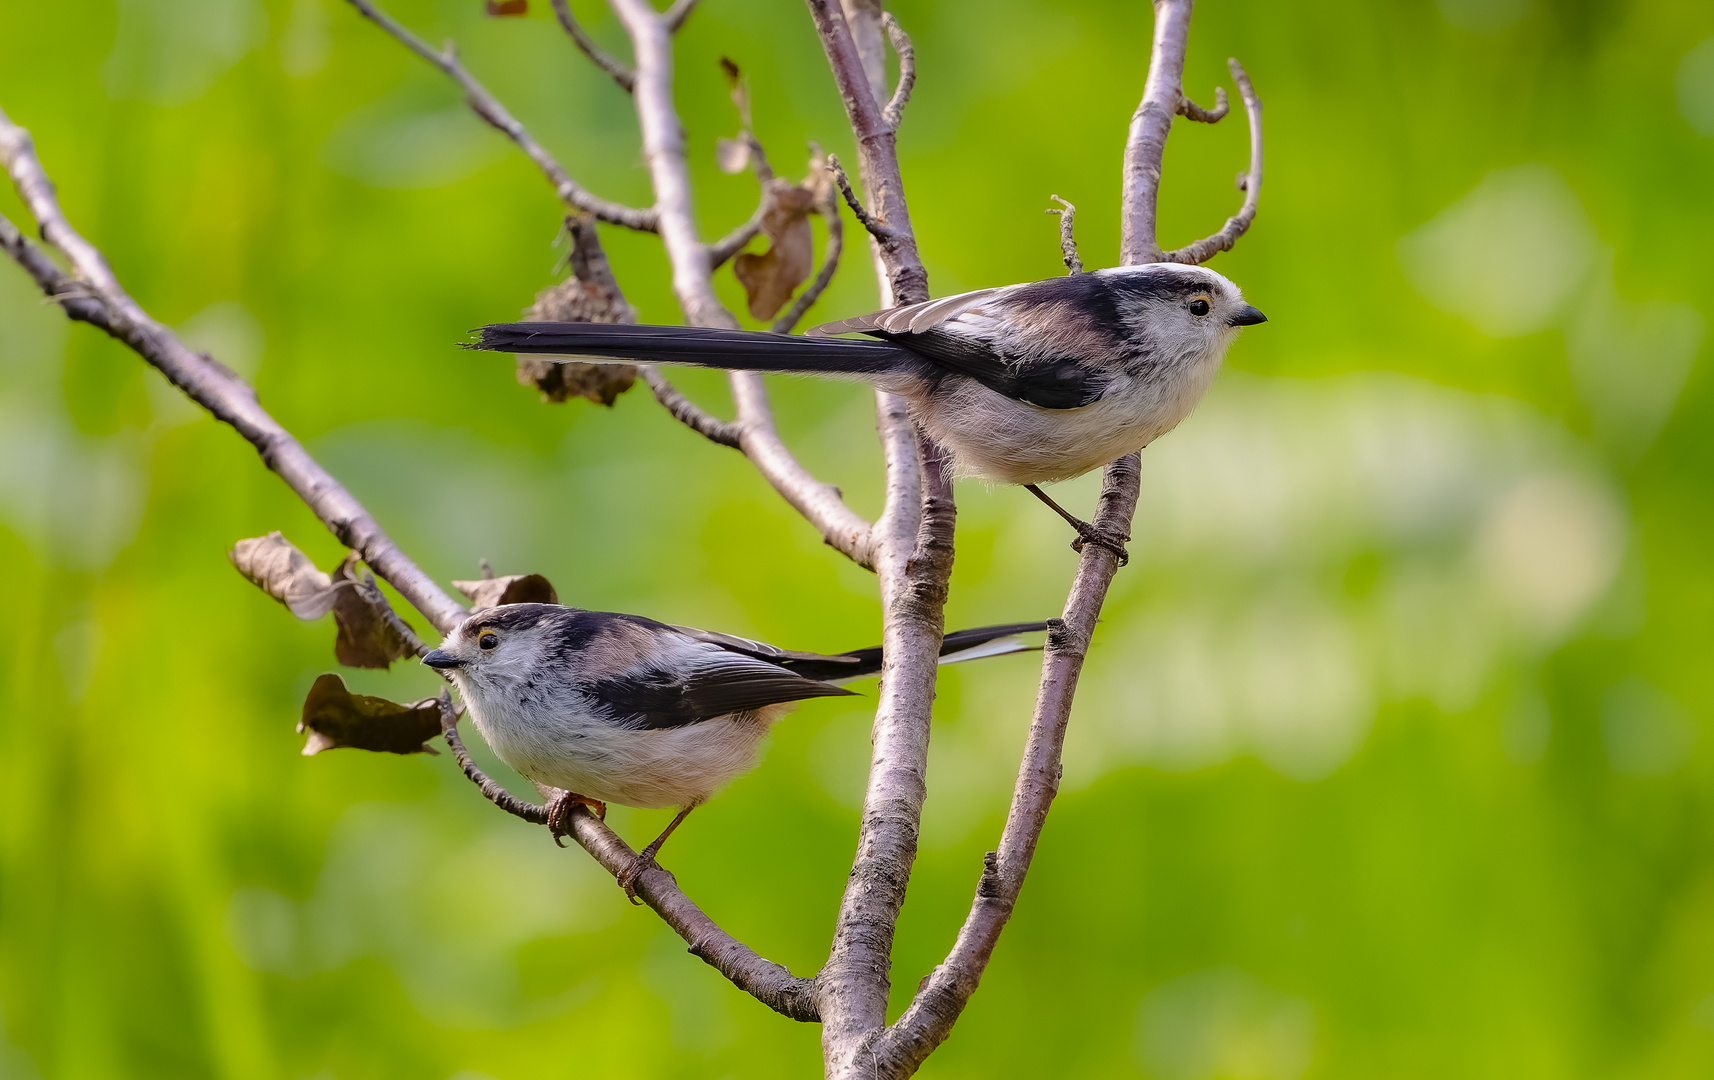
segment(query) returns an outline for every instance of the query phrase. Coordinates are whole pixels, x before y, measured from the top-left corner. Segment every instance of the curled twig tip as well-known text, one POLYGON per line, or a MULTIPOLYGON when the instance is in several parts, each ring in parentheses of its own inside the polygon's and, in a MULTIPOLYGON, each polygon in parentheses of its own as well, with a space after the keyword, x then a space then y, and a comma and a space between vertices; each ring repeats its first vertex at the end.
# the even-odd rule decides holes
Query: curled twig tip
POLYGON ((878 242, 884 246, 890 244, 895 238, 891 229, 873 218, 862 204, 855 192, 847 175, 839 161, 837 155, 828 154, 826 167, 836 183, 846 203, 857 219, 874 238, 878 242))
POLYGON ((1061 238, 1062 258, 1070 274, 1075 275, 1083 272, 1083 266, 1079 257, 1074 235, 1074 221, 1076 206, 1055 194, 1049 197, 1061 205, 1057 208, 1046 208, 1045 213, 1059 215, 1061 219, 1061 238))
POLYGON ((882 14, 882 24, 899 61, 899 78, 893 94, 883 110, 883 119, 888 128, 896 131, 901 121, 903 111, 910 98, 916 77, 914 47, 908 35, 890 11, 882 14))

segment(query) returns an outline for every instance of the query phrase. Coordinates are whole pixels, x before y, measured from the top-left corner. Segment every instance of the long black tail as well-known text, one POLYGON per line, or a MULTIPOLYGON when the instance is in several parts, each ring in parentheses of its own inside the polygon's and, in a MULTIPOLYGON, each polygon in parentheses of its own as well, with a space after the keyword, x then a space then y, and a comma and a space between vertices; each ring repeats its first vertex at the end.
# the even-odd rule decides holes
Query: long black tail
MULTIPOLYGON (((1042 632, 1048 629, 1046 621, 988 626, 951 632, 944 636, 940 654, 942 664, 1032 650, 1038 647, 1027 644, 1019 635, 1042 632)), ((882 666, 882 647, 877 646, 839 654, 839 659, 818 660, 798 659, 777 662, 806 677, 826 681, 841 682, 872 675, 880 671, 882 666)))
POLYGON ((884 342, 810 337, 774 333, 667 326, 554 322, 492 324, 475 331, 480 337, 467 348, 515 353, 546 354, 551 357, 598 362, 645 362, 750 371, 867 376, 917 372, 924 362, 910 352, 884 342))

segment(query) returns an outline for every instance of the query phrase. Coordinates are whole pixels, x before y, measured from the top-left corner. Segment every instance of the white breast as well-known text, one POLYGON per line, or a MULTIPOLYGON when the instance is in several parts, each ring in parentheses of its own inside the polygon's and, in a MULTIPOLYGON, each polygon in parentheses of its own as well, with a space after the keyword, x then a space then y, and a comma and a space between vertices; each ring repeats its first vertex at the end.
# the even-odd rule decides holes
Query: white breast
POLYGON ((1044 483, 1078 476, 1142 448, 1180 423, 1201 399, 1220 364, 1219 353, 1179 366, 1166 376, 1143 379, 1120 375, 1097 402, 1077 409, 1049 410, 1003 396, 968 378, 948 378, 933 395, 915 401, 919 418, 932 437, 953 452, 955 473, 1019 485, 1044 483))
POLYGON ((682 807, 698 804, 754 765, 759 746, 774 722, 790 710, 789 704, 725 716, 675 728, 636 730, 616 728, 595 717, 583 701, 573 699, 550 711, 537 704, 526 709, 504 694, 488 694, 461 678, 459 688, 477 728, 499 758, 526 778, 606 802, 642 808, 682 807))

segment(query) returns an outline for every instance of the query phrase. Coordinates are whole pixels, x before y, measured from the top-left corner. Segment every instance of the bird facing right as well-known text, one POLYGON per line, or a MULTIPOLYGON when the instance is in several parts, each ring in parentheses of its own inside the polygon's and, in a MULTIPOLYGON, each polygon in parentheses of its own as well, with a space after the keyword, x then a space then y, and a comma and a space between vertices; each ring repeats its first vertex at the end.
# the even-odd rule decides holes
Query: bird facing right
POLYGON ((857 378, 904 397, 924 430, 949 452, 955 473, 1025 486, 1077 527, 1081 536, 1122 551, 1122 545, 1061 510, 1037 485, 1077 476, 1144 447, 1182 421, 1200 401, 1240 328, 1267 321, 1230 280, 1202 266, 1159 263, 1109 269, 941 298, 824 325, 803 336, 703 328, 573 323, 519 323, 484 326, 474 348, 596 362, 647 362, 857 378), (880 341, 860 341, 832 336, 858 332, 880 341))

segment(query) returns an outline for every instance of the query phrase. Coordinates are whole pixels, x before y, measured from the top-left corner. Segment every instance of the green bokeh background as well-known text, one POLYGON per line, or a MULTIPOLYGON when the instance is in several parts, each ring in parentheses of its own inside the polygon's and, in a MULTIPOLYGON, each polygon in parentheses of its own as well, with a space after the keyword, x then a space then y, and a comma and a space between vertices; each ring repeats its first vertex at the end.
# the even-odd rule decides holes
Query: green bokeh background
MULTIPOLYGON (((1207 0, 1195 14, 1186 87, 1205 104, 1237 54, 1267 103, 1268 177, 1256 228, 1215 264, 1273 319, 1243 335, 1203 409, 1146 454, 1135 552, 1106 609, 1071 728, 1065 783, 1019 909, 984 984, 926 1076, 1377 1077, 1702 1077, 1714 1070, 1714 920, 1710 510, 1714 399, 1702 341, 1714 300, 1714 11, 1705 2, 1556 0, 1207 0)), ((729 987, 589 863, 481 802, 445 756, 299 755, 296 708, 330 658, 331 627, 299 623, 230 570, 229 544, 277 528, 327 566, 339 547, 234 434, 188 408, 131 354, 42 305, 21 274, 0 266, 0 551, 10 607, 0 665, 0 1077, 803 1077, 819 1068, 818 1029, 780 1019, 729 987)), ((0 7, 0 105, 32 131, 69 212, 151 313, 255 379, 263 399, 435 578, 472 577, 477 561, 550 576, 566 600, 832 651, 877 639, 873 580, 826 551, 736 454, 700 442, 636 392, 612 408, 543 405, 498 358, 453 349, 468 327, 512 316, 555 279, 559 206, 527 161, 461 109, 451 85, 334 0, 17 0, 0 7)), ((899 148, 931 285, 938 295, 1059 272, 1050 193, 1073 199, 1086 263, 1115 260, 1119 154, 1147 67, 1147 4, 900 0, 921 67, 899 148)), ((821 963, 850 860, 866 753, 868 700, 813 702, 778 728, 761 766, 688 821, 664 860, 694 898, 760 952, 807 974, 821 963)), ((1016 656, 945 673, 937 712, 924 840, 895 956, 895 1007, 947 949, 1002 822, 1037 665, 1016 656)), ((713 140, 738 126, 716 60, 731 55, 749 75, 758 133, 784 172, 800 169, 810 139, 849 155, 850 137, 805 10, 791 0, 706 0, 680 37, 678 91, 708 236, 749 214, 754 181, 717 171, 713 140)), ((391 10, 433 42, 456 36, 466 61, 591 190, 640 205, 649 199, 628 101, 565 42, 541 2, 527 19, 486 20, 476 0, 397 0, 391 10)), ((1063 529, 1021 492, 962 484, 952 625, 1055 614, 1075 567, 1063 529)), ((781 428, 808 465, 872 515, 880 498, 869 402, 855 386, 775 380, 781 428)), ((1163 241, 1184 244, 1233 212, 1246 135, 1238 120, 1174 130, 1162 198, 1163 241)), ((604 231, 620 280, 647 322, 677 319, 655 239, 604 231)), ((872 306, 872 274, 852 258, 811 319, 872 306)), ((348 674, 354 688, 408 700, 434 691, 427 671, 348 674)), ((614 810, 624 836, 650 836, 665 813, 614 810)), ((621 49, 612 17, 578 0, 593 33, 621 49)), ((720 379, 687 373, 684 388, 724 408, 720 379)), ((1089 478, 1059 489, 1075 508, 1092 504, 1089 478)))

